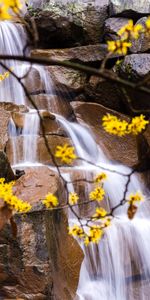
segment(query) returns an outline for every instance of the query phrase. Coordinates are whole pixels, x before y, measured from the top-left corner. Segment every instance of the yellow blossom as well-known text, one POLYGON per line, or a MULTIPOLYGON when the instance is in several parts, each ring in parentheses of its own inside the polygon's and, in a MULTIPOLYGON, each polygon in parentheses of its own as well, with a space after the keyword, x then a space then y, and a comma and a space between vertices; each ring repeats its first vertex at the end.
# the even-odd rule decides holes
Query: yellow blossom
POLYGON ((78 195, 76 194, 78 193, 70 193, 69 196, 69 204, 73 205, 77 203, 79 199, 78 195))
POLYGON ((149 36, 150 34, 150 17, 148 17, 145 23, 145 32, 146 36, 149 36))
POLYGON ((0 178, 0 197, 10 208, 11 209, 16 211, 17 212, 22 213, 26 213, 31 210, 32 207, 31 206, 28 202, 25 202, 18 198, 17 196, 13 195, 13 193, 12 188, 15 182, 13 181, 9 183, 5 183, 5 179, 4 178, 0 178))
POLYGON ((128 125, 128 129, 129 133, 133 133, 131 134, 136 135, 140 133, 144 130, 145 130, 147 124, 149 124, 149 121, 145 120, 145 116, 141 114, 140 116, 137 116, 133 118, 132 119, 131 123, 128 125))
POLYGON ((89 196, 91 200, 102 201, 104 197, 105 193, 104 189, 102 187, 98 187, 96 188, 91 192, 90 192, 89 196))
POLYGON ((120 119, 113 115, 109 114, 105 115, 102 119, 102 126, 104 127, 105 131, 109 132, 108 133, 120 136, 120 137, 126 135, 128 132, 128 122, 124 121, 126 120, 121 121, 120 119))
POLYGON ((95 182, 98 183, 103 181, 107 179, 107 177, 106 173, 102 172, 103 173, 98 174, 95 179, 95 182))
POLYGON ((48 193, 45 198, 42 202, 46 207, 46 208, 51 209, 57 206, 58 206, 59 202, 58 203, 58 198, 54 195, 52 193, 48 193))
POLYGON ((93 216, 93 219, 99 219, 104 218, 107 214, 107 212, 104 208, 100 207, 101 208, 96 208, 96 212, 93 216))
POLYGON ((133 20, 129 20, 127 24, 121 28, 118 32, 118 35, 121 36, 122 39, 127 40, 131 38, 138 39, 140 34, 143 30, 143 26, 140 24, 138 24, 134 25, 133 20))
POLYGON ((108 51, 116 54, 122 55, 126 55, 128 51, 128 47, 129 49, 132 45, 131 42, 127 42, 123 40, 117 40, 115 41, 109 41, 107 42, 108 46, 108 51))
POLYGON ((60 158, 62 162, 66 163, 67 164, 71 164, 73 160, 75 160, 77 157, 75 153, 74 152, 74 147, 71 146, 67 144, 63 145, 65 146, 57 146, 55 156, 56 158, 60 158))
POLYGON ((141 192, 138 192, 134 194, 133 193, 129 195, 128 199, 127 200, 130 204, 134 204, 136 202, 140 202, 144 200, 144 197, 141 192))
POLYGON ((19 13, 22 6, 21 1, 19 0, 1 0, 0 5, 0 19, 2 20, 6 20, 11 18, 11 11, 16 14, 18 14, 19 13))
POLYGON ((84 244, 87 246, 90 242, 97 243, 99 242, 102 237, 104 233, 102 228, 101 227, 97 225, 94 225, 90 227, 89 234, 87 235, 86 236, 84 240, 84 244))
POLYGON ((79 226, 75 224, 73 227, 69 227, 69 234, 76 237, 82 238, 85 234, 83 229, 79 226))

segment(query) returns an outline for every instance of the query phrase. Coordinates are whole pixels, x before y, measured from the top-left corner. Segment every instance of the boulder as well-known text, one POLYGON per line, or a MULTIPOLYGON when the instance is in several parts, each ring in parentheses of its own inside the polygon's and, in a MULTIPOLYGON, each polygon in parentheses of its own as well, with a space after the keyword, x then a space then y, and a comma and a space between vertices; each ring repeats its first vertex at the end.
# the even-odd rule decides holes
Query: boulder
MULTIPOLYGON (((146 53, 142 54, 135 54, 127 55, 122 62, 117 70, 118 74, 122 77, 126 79, 130 80, 134 82, 138 82, 144 79, 146 75, 150 74, 149 73, 150 67, 150 54, 146 53)), ((142 109, 148 109, 149 111, 150 107, 149 94, 144 93, 133 89, 127 88, 126 87, 127 94, 130 98, 132 102, 133 107, 138 110, 142 109)), ((150 87, 150 80, 148 80, 146 84, 146 86, 150 87)))
MULTIPOLYGON (((95 137, 96 141, 102 148, 107 157, 112 160, 117 161, 123 164, 127 165, 131 167, 136 164, 137 164, 138 160, 137 148, 136 143, 136 138, 130 135, 123 137, 119 137, 110 134, 105 131, 102 126, 102 117, 108 113, 113 114, 119 117, 127 120, 126 116, 106 108, 99 104, 93 103, 71 102, 78 121, 82 124, 87 124, 92 131, 95 137)), ((149 135, 149 130, 147 135, 149 135)))
MULTIPOLYGON (((102 40, 103 34, 103 29, 104 21, 108 18, 108 14, 109 0, 101 0, 80 2, 70 1, 65 2, 63 1, 54 1, 53 3, 49 2, 49 4, 44 7, 43 11, 37 10, 35 13, 33 9, 33 14, 37 27, 39 35, 39 40, 40 48, 61 48, 66 47, 66 48, 79 45, 91 44, 97 43, 102 40)), ((29 21, 32 16, 32 10, 31 9, 29 14, 25 18, 29 21)))
POLYGON ((133 0, 135 1, 127 0, 110 0, 110 15, 116 15, 118 14, 125 15, 129 16, 129 14, 135 15, 135 13, 138 14, 150 14, 150 0, 133 0))
MULTIPOLYGON (((85 86, 84 91, 84 101, 88 102, 92 102, 101 104, 109 108, 116 110, 116 111, 125 112, 125 108, 122 102, 122 93, 118 85, 107 80, 93 76, 91 76, 88 82, 85 86)), ((77 96, 76 100, 77 102, 79 98, 77 96)), ((81 101, 83 101, 82 99, 81 97, 81 101)))
MULTIPOLYGON (((142 34, 140 34, 139 38, 135 40, 135 39, 131 41, 132 43, 132 48, 131 46, 130 50, 132 53, 136 53, 145 52, 150 49, 150 38, 149 34, 147 35, 146 36, 143 32, 142 34)), ((140 24, 144 27, 145 27, 145 23, 147 19, 147 17, 143 17, 138 20, 136 24, 140 24)))
POLYGON ((118 33, 119 30, 128 23, 129 19, 128 18, 118 17, 119 18, 111 17, 113 18, 108 18, 105 22, 104 26, 105 38, 106 41, 111 40, 115 40, 119 38, 118 33))
POLYGON ((34 16, 35 23, 37 27, 39 38, 38 46, 41 48, 56 48, 71 47, 73 46, 86 44, 85 36, 83 28, 79 25, 75 24, 66 17, 58 15, 55 11, 51 11, 45 10, 47 11, 40 11, 38 10, 35 12, 30 11, 25 18, 29 25, 31 21, 34 16))
POLYGON ((62 184, 57 174, 46 167, 39 167, 37 168, 27 168, 24 175, 17 181, 14 188, 14 192, 17 196, 33 205, 32 211, 24 218, 20 215, 16 214, 14 219, 17 225, 17 237, 14 239, 9 225, 5 226, 0 236, 0 268, 1 272, 0 279, 0 297, 7 299, 24 299, 32 300, 61 299, 66 300, 74 298, 79 278, 80 269, 83 258, 83 254, 76 240, 69 236, 67 228, 68 224, 65 211, 53 212, 45 209, 41 203, 41 201, 49 191, 57 196, 62 205, 65 200, 65 192, 62 184))

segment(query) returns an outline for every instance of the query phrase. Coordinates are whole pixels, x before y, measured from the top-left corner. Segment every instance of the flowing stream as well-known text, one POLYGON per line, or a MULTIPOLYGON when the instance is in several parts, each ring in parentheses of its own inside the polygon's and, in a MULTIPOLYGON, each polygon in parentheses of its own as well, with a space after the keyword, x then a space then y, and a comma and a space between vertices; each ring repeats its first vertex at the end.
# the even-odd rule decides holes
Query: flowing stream
MULTIPOLYGON (((81 300, 149 300, 150 284, 150 235, 149 204, 146 202, 139 207, 135 218, 131 222, 127 217, 127 206, 125 205, 115 211, 115 217, 110 228, 107 229, 103 238, 98 245, 92 245, 85 247, 81 241, 80 244, 85 255, 81 269, 76 299, 81 300)), ((80 165, 75 166, 73 170, 84 170, 86 178, 93 176, 105 168, 108 178, 104 185, 106 193, 106 203, 107 209, 110 209, 119 203, 123 196, 125 185, 127 181, 126 175, 131 171, 128 167, 116 164, 108 160, 101 149, 97 145, 90 130, 85 126, 75 123, 71 123, 59 114, 53 99, 53 103, 49 103, 49 110, 56 113, 56 118, 72 141, 76 149, 78 156, 82 158, 80 165), (116 174, 117 171, 124 175, 116 174), (91 163, 95 163, 94 167, 91 163)), ((28 113, 25 112, 23 130, 18 129, 12 120, 10 121, 9 130, 13 146, 13 158, 14 164, 23 163, 27 165, 38 163, 36 154, 38 145, 37 143, 40 127, 39 117, 36 111, 30 108, 28 113), (23 138, 23 159, 19 160, 19 138, 23 138)), ((22 54, 24 45, 25 37, 22 26, 7 22, 0 22, 0 52, 11 54, 22 54)), ((0 96, 0 101, 11 102, 18 104, 26 104, 26 99, 23 90, 14 78, 11 76, 1 83, 0 96)), ((44 87, 45 91, 54 91, 54 85, 47 71, 43 67, 33 66, 38 72, 44 87)), ((129 185, 128 193, 132 192, 141 191, 144 193, 144 188, 138 177, 134 174, 129 185)), ((20 64, 12 61, 6 65, 12 67, 18 76, 23 76, 29 68, 29 64, 20 64)), ((73 224, 78 221, 71 215, 69 215, 69 223, 73 224)), ((85 198, 88 199, 88 194, 91 186, 85 187, 85 198)), ((74 191, 74 186, 70 184, 70 191, 74 191)), ((3 67, 0 72, 4 72, 3 67)))

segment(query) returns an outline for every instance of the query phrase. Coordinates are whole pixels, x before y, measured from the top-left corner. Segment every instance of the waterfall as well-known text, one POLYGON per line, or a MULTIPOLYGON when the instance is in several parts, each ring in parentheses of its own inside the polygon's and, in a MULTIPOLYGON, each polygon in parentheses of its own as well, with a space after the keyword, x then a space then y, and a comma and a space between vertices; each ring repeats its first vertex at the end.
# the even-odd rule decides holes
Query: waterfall
MULTIPOLYGON (((81 300, 145 300, 149 299, 150 264, 149 256, 150 234, 149 206, 147 201, 139 207, 136 217, 131 221, 127 218, 127 204, 121 207, 115 211, 115 217, 110 228, 106 229, 104 236, 98 245, 92 245, 85 247, 83 243, 79 241, 85 255, 81 269, 76 299, 81 300)), ((127 182, 126 175, 130 173, 131 169, 125 166, 109 161, 101 149, 97 145, 93 137, 93 133, 85 126, 67 121, 64 117, 58 115, 58 109, 55 105, 55 98, 48 105, 49 110, 55 111, 57 119, 71 139, 78 155, 81 159, 80 164, 72 168, 72 172, 78 170, 84 170, 84 175, 88 179, 103 170, 107 173, 108 179, 104 184, 104 188, 106 192, 106 205, 108 210, 117 205, 123 197, 124 189, 127 182)), ((17 128, 12 119, 9 124, 9 133, 11 137, 13 148, 13 156, 14 164, 22 163, 29 165, 38 163, 36 154, 38 149, 37 141, 40 128, 40 124, 38 114, 30 108, 29 112, 25 113, 23 129, 17 128), (20 138, 23 139, 23 158, 20 158, 20 148, 19 144, 20 138)), ((22 26, 7 22, 0 22, 0 52, 12 55, 22 55, 24 46, 19 31, 24 37, 24 32, 22 26)), ((23 90, 14 78, 10 75, 4 82, 1 82, 0 97, 0 101, 10 101, 17 104, 25 104, 26 100, 23 90)), ((54 88, 54 84, 48 72, 42 67, 36 65, 32 66, 38 71, 40 77, 43 84, 43 89, 53 93, 54 88)), ((13 68, 15 73, 22 77, 26 73, 29 68, 29 64, 10 61, 6 66, 13 68)), ((145 192, 144 188, 137 175, 133 173, 128 189, 128 193, 139 191, 145 192)), ((77 223, 76 217, 69 213, 69 224, 77 223)), ((85 196, 88 200, 88 194, 90 191, 90 185, 85 185, 86 191, 85 196)), ((69 190, 74 192, 74 186, 70 183, 69 190)), ((65 178, 70 179, 69 175, 64 174, 65 178)), ((0 72, 3 73, 5 69, 1 68, 0 72)), ((34 78, 32 84, 34 86, 34 78)), ((84 216, 83 222, 86 220, 84 216)))

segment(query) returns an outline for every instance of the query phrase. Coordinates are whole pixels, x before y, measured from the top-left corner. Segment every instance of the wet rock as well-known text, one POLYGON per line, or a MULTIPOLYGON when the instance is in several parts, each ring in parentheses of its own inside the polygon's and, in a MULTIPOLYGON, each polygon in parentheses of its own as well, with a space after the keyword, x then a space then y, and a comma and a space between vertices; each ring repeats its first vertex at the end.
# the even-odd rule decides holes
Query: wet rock
POLYGON ((121 18, 117 18, 113 17, 115 18, 109 18, 105 21, 104 30, 105 34, 105 38, 106 42, 108 40, 115 40, 119 38, 118 33, 119 30, 128 23, 129 19, 127 18, 119 17, 121 18))
MULTIPOLYGON (((132 47, 130 49, 131 52, 134 53, 145 52, 150 49, 150 38, 149 34, 147 35, 146 36, 143 32, 142 35, 141 33, 139 37, 136 41, 135 39, 131 41, 132 43, 132 47)), ((140 24, 144 27, 145 27, 145 23, 147 19, 147 17, 142 17, 144 18, 139 19, 136 24, 140 24)))
POLYGON ((41 78, 40 73, 36 68, 32 67, 29 73, 26 74, 28 75, 26 75, 24 80, 23 81, 26 88, 29 94, 35 93, 39 93, 44 91, 45 89, 44 84, 41 78))
POLYGON ((148 0, 140 0, 142 1, 136 0, 132 1, 128 0, 110 0, 110 14, 113 15, 122 14, 120 15, 125 15, 129 16, 129 13, 145 14, 149 14, 150 12, 150 1, 148 0))
POLYGON ((89 126, 93 133, 95 137, 97 142, 102 148, 104 152, 109 158, 109 159, 117 161, 126 165, 131 166, 135 165, 138 161, 138 156, 136 150, 136 141, 135 137, 128 135, 130 136, 123 137, 123 138, 112 135, 104 131, 103 127, 102 126, 102 117, 107 113, 113 114, 118 116, 120 118, 124 118, 126 119, 127 117, 116 112, 112 110, 106 108, 101 105, 92 103, 71 102, 74 109, 74 111, 78 120, 81 124, 84 123, 89 126))
MULTIPOLYGON (((55 113, 59 114, 63 116, 67 119, 72 119, 73 110, 70 104, 70 100, 72 99, 72 90, 71 92, 64 86, 63 85, 61 89, 57 89, 54 92, 54 94, 41 94, 32 96, 32 99, 37 109, 42 110, 49 110, 53 113, 55 113)), ((33 108, 33 105, 29 101, 27 98, 27 102, 30 108, 33 108)), ((59 87, 60 88, 60 84, 59 87)))
MULTIPOLYGON (((10 138, 7 144, 6 148, 6 152, 10 162, 13 164, 14 163, 13 148, 13 143, 15 143, 16 147, 17 161, 18 163, 24 161, 23 154, 24 156, 23 147, 24 147, 23 140, 24 142, 23 136, 19 136, 11 138, 10 138)), ((48 164, 53 165, 52 157, 51 156, 45 144, 45 141, 43 137, 42 136, 38 136, 37 139, 37 151, 36 153, 37 161, 44 164, 48 164)), ((62 136, 58 136, 57 134, 51 134, 53 135, 48 135, 46 136, 48 143, 49 146, 53 155, 55 153, 57 145, 63 145, 66 143, 72 144, 70 143, 70 139, 62 136)), ((61 164, 60 160, 56 159, 56 161, 60 166, 61 164)))
POLYGON ((0 297, 7 299, 24 299, 32 300, 61 299, 66 300, 74 298, 79 278, 79 272, 83 258, 83 254, 77 242, 72 237, 68 235, 67 228, 68 224, 65 212, 61 211, 55 213, 53 212, 44 210, 41 201, 48 192, 54 193, 59 199, 62 204, 65 199, 65 192, 61 182, 57 174, 46 167, 27 168, 24 175, 17 181, 14 190, 20 198, 29 202, 34 205, 34 209, 24 218, 17 214, 15 216, 15 220, 17 224, 18 232, 16 240, 13 237, 9 226, 5 226, 0 236, 0 297))
POLYGON ((15 179, 15 176, 11 168, 10 164, 6 155, 4 152, 0 151, 0 178, 6 178, 4 179, 8 182, 11 181, 15 179))

